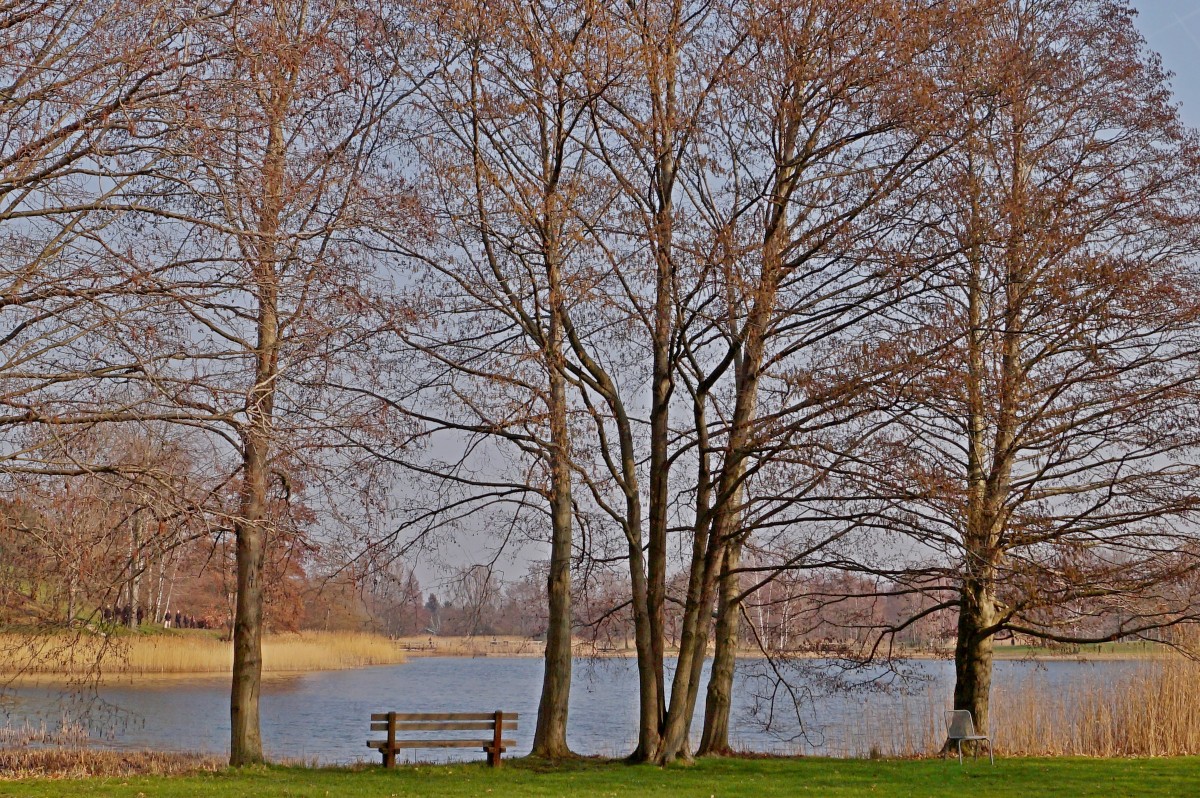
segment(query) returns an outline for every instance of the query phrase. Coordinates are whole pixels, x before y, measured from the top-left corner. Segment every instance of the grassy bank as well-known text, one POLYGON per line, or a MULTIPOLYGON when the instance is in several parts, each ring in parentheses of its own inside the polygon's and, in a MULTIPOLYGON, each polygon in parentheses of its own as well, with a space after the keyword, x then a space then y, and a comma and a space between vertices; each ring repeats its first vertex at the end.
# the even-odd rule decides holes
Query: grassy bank
MULTIPOLYGON (((232 666, 232 643, 205 633, 158 635, 133 635, 117 637, 42 638, 0 634, 0 652, 4 653, 2 673, 82 677, 98 673, 107 676, 122 675, 228 673, 232 666)), ((263 643, 263 670, 276 673, 353 668, 404 662, 404 650, 385 637, 360 633, 305 632, 297 634, 267 635, 263 643)))
POLYGON ((279 767, 166 776, 0 782, 0 795, 46 797, 85 793, 96 798, 147 798, 260 796, 266 798, 407 796, 412 798, 470 796, 660 796, 664 798, 769 798, 804 795, 834 798, 924 796, 931 798, 999 798, 1003 796, 1181 796, 1193 794, 1200 779, 1200 759, 1132 760, 1038 759, 1000 760, 994 768, 974 761, 961 768, 954 760, 849 761, 814 759, 750 759, 701 762, 693 766, 661 768, 592 761, 551 766, 516 760, 495 771, 480 765, 402 767, 390 772, 377 767, 357 769, 314 769, 279 767))

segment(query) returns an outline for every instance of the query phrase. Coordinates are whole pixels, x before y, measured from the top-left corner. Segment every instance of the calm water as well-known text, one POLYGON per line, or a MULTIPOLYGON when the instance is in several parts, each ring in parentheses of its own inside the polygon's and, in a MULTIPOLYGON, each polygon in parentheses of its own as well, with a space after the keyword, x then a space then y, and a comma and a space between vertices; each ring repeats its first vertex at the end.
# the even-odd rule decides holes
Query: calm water
MULTIPOLYGON (((271 678, 263 685, 262 710, 264 742, 269 757, 339 762, 378 758, 365 745, 372 711, 516 711, 521 717, 516 755, 529 751, 540 688, 542 661, 534 658, 418 658, 402 665, 271 678)), ((881 734, 915 733, 949 697, 953 670, 949 661, 921 662, 903 679, 880 672, 850 676, 856 685, 845 684, 831 663, 813 659, 788 675, 788 688, 764 678, 765 664, 751 660, 741 666, 735 690, 732 736, 737 747, 765 752, 852 755, 865 753, 881 734)), ((84 725, 97 744, 116 748, 227 751, 229 728, 227 678, 161 679, 134 686, 109 685, 85 699, 64 694, 60 688, 25 686, 9 689, 2 706, 10 727, 59 728, 64 716, 84 725)), ((584 754, 622 755, 633 748, 637 710, 635 662, 623 658, 575 663, 568 740, 574 750, 584 754)), ((1040 664, 1002 661, 996 664, 996 701, 1007 686, 1031 677, 1053 686, 1077 679, 1109 678, 1134 665, 1122 662, 1052 662, 1040 664)), ((421 759, 480 758, 478 753, 442 749, 417 752, 421 759)), ((699 730, 702 705, 693 728, 699 730)))

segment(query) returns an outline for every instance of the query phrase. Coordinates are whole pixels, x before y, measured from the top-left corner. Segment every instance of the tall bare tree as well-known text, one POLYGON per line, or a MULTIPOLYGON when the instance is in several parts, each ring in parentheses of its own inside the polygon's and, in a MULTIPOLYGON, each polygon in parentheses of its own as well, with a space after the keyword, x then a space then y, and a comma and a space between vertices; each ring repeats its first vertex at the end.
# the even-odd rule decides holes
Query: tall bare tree
POLYGON ((544 501, 550 528, 546 664, 533 749, 534 756, 567 757, 566 729, 572 658, 571 566, 574 524, 572 430, 574 372, 569 365, 572 309, 586 293, 591 279, 581 260, 591 246, 588 226, 598 204, 580 132, 586 133, 594 81, 589 72, 594 9, 588 4, 461 3, 447 5, 431 21, 437 57, 450 52, 453 58, 422 90, 435 137, 421 144, 437 237, 426 248, 405 248, 425 276, 425 296, 438 298, 437 313, 417 310, 424 320, 404 331, 405 348, 415 360, 408 387, 393 394, 411 416, 426 425, 427 434, 454 433, 474 452, 513 446, 521 455, 521 473, 515 478, 496 468, 490 478, 467 472, 467 459, 422 469, 463 490, 463 504, 449 505, 455 516, 463 506, 512 501, 520 516, 532 496, 544 501))
POLYGON ((940 164, 943 189, 936 196, 923 249, 950 253, 953 259, 909 312, 908 340, 941 353, 925 362, 923 375, 888 397, 902 407, 879 459, 865 471, 885 529, 905 532, 920 545, 881 568, 897 578, 895 591, 924 592, 937 599, 890 629, 891 633, 939 608, 958 612, 954 708, 970 710, 981 729, 987 726, 993 638, 1006 630, 1052 640, 1111 640, 1191 617, 1194 606, 1186 577, 1196 568, 1197 440, 1195 419, 1200 285, 1195 267, 1197 236, 1197 138, 1177 118, 1161 68, 1136 30, 1128 4, 1101 0, 1001 2, 976 35, 952 42, 950 66, 943 74, 964 107, 952 151, 940 164))
POLYGON ((365 242, 394 204, 404 206, 403 180, 391 171, 402 131, 392 124, 410 85, 401 77, 406 31, 396 8, 382 3, 310 0, 253 0, 194 27, 189 46, 206 56, 174 114, 154 172, 137 186, 136 202, 157 220, 135 230, 134 253, 159 266, 152 286, 172 303, 128 336, 130 353, 156 365, 145 376, 157 406, 177 412, 186 423, 203 428, 229 456, 237 494, 232 506, 222 509, 236 539, 237 583, 231 704, 231 765, 262 761, 259 702, 265 564, 274 526, 302 488, 294 476, 307 471, 310 484, 333 468, 350 491, 364 482, 364 462, 348 444, 351 429, 364 439, 372 429, 386 436, 387 412, 376 402, 335 390, 339 382, 370 382, 370 334, 391 320, 378 295, 389 283, 365 242))

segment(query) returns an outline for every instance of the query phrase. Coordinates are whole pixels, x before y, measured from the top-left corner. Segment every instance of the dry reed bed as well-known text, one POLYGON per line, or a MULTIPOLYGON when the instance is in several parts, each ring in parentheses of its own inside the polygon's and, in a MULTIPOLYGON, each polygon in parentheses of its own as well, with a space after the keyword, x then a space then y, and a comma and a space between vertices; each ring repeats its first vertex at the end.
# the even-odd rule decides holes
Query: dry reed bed
POLYGON ((1139 756, 1200 755, 1200 663, 1177 656, 1131 663, 1129 672, 1116 675, 1099 672, 1065 685, 1050 686, 1044 677, 1038 674, 994 693, 992 700, 997 750, 1016 755, 1139 756))
MULTIPOLYGON (((48 674, 72 676, 130 674, 228 673, 232 667, 232 643, 206 636, 183 635, 112 638, 82 637, 77 639, 53 638, 36 641, 21 637, 0 635, 0 651, 4 652, 8 673, 48 674)), ((404 653, 393 641, 380 636, 358 633, 306 632, 298 634, 267 635, 263 642, 263 671, 268 672, 292 672, 346 669, 404 662, 404 653)))
POLYGON ((209 755, 186 753, 105 751, 78 747, 64 748, 0 750, 0 780, 10 780, 34 778, 71 779, 90 777, 127 777, 137 775, 179 775, 219 771, 227 765, 223 759, 209 755))
MULTIPOLYGON (((1068 684, 1051 683, 1044 672, 1036 672, 1016 681, 994 687, 991 700, 991 730, 997 753, 1016 756, 1138 757, 1200 755, 1200 662, 1175 656, 1129 662, 1123 673, 1103 668, 1075 679, 1068 684)), ((943 715, 945 697, 941 692, 907 695, 885 711, 869 707, 847 722, 846 728, 830 730, 837 743, 826 750, 836 756, 863 757, 874 756, 905 757, 934 755, 941 750, 945 731, 943 715)))

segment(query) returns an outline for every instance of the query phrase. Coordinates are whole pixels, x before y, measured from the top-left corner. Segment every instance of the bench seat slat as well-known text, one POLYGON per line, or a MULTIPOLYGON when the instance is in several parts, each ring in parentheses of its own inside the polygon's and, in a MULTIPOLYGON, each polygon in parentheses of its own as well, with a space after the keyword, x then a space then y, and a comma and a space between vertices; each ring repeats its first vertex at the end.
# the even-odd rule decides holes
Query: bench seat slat
MULTIPOLYGON (((397 721, 396 728, 397 733, 406 733, 412 731, 441 730, 454 731, 479 730, 492 730, 494 726, 494 720, 487 721, 409 721, 403 722, 397 721)), ((371 731, 387 731, 388 725, 386 721, 372 721, 371 726, 371 731)), ((510 730, 518 728, 518 722, 510 722, 506 715, 503 722, 503 729, 510 730)))
MULTIPOLYGON (((396 749, 421 748, 473 748, 486 749, 491 747, 493 741, 491 739, 485 740, 455 740, 444 739, 440 740, 396 740, 393 746, 396 749)), ((367 741, 368 746, 375 749, 382 750, 387 747, 387 741, 379 740, 367 741)), ((516 745, 515 740, 501 740, 502 747, 508 748, 516 745)))
MULTIPOLYGON (((490 720, 494 719, 494 712, 482 713, 395 713, 396 721, 448 721, 452 720, 475 721, 490 720)), ((387 721, 389 713, 371 713, 371 721, 387 721)), ((504 712, 504 718, 506 722, 510 719, 514 720, 519 717, 518 713, 512 713, 504 712)))

